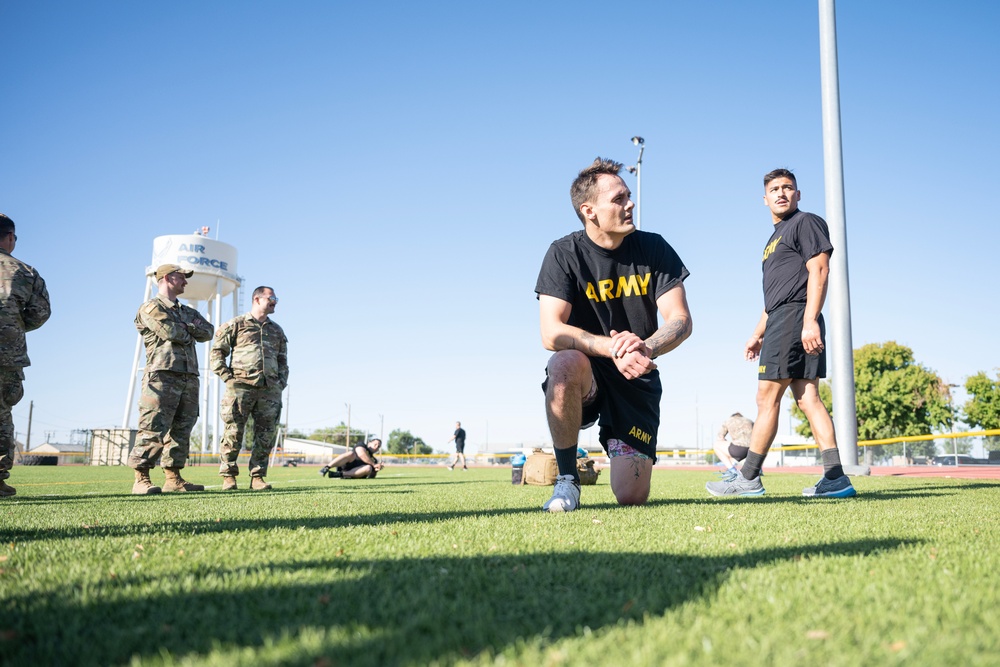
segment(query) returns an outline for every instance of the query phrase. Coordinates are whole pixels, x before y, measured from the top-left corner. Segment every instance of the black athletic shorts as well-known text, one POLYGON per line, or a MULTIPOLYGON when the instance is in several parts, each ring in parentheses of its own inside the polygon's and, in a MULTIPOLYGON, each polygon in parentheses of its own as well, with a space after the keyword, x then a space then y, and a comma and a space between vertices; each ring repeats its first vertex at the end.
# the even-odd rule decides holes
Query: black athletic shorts
POLYGON ((728 454, 734 459, 738 461, 742 461, 746 458, 749 451, 749 448, 745 446, 740 446, 730 443, 728 447, 728 454))
MULTIPOLYGON (((660 420, 659 411, 662 389, 658 369, 635 380, 628 380, 619 371, 611 359, 590 357, 592 370, 598 389, 594 401, 583 408, 582 424, 587 425, 597 421, 600 426, 599 442, 607 452, 609 439, 617 439, 629 445, 655 462, 657 435, 660 420)), ((546 380, 541 384, 544 392, 547 387, 548 379, 546 370, 546 380)))
POLYGON ((805 352, 801 341, 803 317, 806 303, 786 303, 768 314, 761 350, 758 373, 761 380, 796 379, 809 379, 824 378, 826 374, 825 339, 825 324, 822 313, 818 319, 824 349, 817 355, 810 355, 805 352))
POLYGON ((464 449, 465 445, 464 441, 460 441, 462 442, 456 440, 456 453, 460 454, 464 454, 464 449))

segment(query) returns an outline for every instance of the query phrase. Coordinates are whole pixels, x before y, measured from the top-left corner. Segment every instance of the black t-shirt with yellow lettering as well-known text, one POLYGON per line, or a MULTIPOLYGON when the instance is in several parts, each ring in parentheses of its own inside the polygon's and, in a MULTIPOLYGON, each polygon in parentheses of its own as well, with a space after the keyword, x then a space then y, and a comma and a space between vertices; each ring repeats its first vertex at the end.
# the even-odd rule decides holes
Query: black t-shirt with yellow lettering
POLYGON ((599 247, 581 230, 553 242, 544 259, 536 284, 535 292, 555 297, 571 303, 572 309, 568 323, 596 335, 609 336, 611 330, 633 332, 645 340, 658 329, 656 299, 688 277, 689 273, 674 249, 658 234, 638 230, 625 237, 621 245, 612 251, 599 247))
MULTIPOLYGON (((656 299, 687 278, 689 273, 672 247, 659 235, 638 230, 628 235, 617 249, 610 251, 597 246, 581 230, 556 241, 550 246, 542 265, 535 288, 536 293, 552 296, 570 303, 572 307, 568 323, 596 335, 610 336, 611 330, 632 332, 645 339, 658 329, 656 299)), ((609 438, 620 439, 655 461, 660 399, 662 392, 658 369, 633 380, 626 379, 617 369, 611 359, 592 356, 591 364, 599 385, 595 404, 585 409, 585 421, 595 417, 591 412, 599 413, 600 443, 607 449, 609 438)))
POLYGON ((765 311, 770 314, 777 308, 788 303, 806 302, 808 278, 807 261, 821 253, 833 251, 828 226, 821 217, 798 210, 777 224, 763 252, 762 264, 765 311))

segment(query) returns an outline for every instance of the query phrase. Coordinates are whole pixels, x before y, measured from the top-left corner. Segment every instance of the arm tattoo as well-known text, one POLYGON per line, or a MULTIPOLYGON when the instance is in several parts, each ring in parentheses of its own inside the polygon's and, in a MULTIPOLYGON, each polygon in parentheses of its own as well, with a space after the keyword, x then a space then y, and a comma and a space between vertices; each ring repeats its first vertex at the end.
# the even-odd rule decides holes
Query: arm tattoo
POLYGON ((572 343, 572 348, 583 352, 589 356, 598 356, 597 347, 597 337, 588 332, 583 332, 579 341, 573 340, 572 343))
POLYGON ((655 357, 670 351, 676 347, 687 338, 691 330, 691 324, 688 318, 674 319, 669 321, 652 335, 646 342, 647 347, 652 350, 652 356, 655 357))

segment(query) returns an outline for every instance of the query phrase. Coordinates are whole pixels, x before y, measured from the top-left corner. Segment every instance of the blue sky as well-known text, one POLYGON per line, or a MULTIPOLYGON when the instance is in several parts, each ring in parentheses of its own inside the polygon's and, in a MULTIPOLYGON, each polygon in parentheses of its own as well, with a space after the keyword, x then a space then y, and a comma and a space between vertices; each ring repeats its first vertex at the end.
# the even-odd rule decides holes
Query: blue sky
MULTIPOLYGON (((35 405, 32 441, 49 431, 64 440, 74 428, 120 427, 136 335, 133 325, 155 236, 188 233, 204 225, 239 251, 238 272, 249 286, 272 284, 281 300, 275 318, 290 336, 290 427, 309 430, 346 421, 369 430, 406 428, 441 450, 459 419, 477 450, 548 441, 539 382, 548 355, 540 345, 533 287, 547 245, 579 227, 567 197, 570 180, 598 154, 634 164, 633 134, 644 136, 642 228, 663 234, 686 262, 695 335, 660 363, 665 386, 661 446, 707 445, 718 423, 735 409, 754 417, 755 370, 741 352, 762 308, 759 257, 771 227, 760 176, 778 165, 797 171, 804 209, 824 214, 817 6, 813 1, 772 6, 741 2, 664 3, 270 2, 0 2, 5 54, 0 63, 0 208, 18 223, 18 256, 37 268, 48 283, 55 313, 47 325, 30 336, 25 400, 13 410, 17 432, 24 436, 30 399, 35 405)), ((865 2, 837 2, 841 105, 854 345, 893 340, 912 347, 918 360, 953 383, 999 366, 997 288, 998 214, 989 194, 999 181, 1000 11, 993 3, 865 2)))

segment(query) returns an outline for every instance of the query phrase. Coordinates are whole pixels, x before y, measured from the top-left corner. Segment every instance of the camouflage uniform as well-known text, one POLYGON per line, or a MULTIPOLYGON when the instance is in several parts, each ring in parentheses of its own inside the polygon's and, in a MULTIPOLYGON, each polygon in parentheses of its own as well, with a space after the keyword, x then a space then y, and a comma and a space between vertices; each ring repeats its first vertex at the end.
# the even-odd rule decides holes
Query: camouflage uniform
POLYGON ((9 478, 15 452, 14 431, 11 410, 23 397, 23 367, 30 366, 24 333, 39 328, 49 319, 51 312, 48 292, 44 281, 33 268, 18 260, 0 247, 0 481, 9 478))
POLYGON ((220 475, 228 477, 238 475, 237 459, 243 442, 246 422, 252 415, 254 422, 254 436, 249 465, 251 477, 266 477, 268 460, 275 443, 275 433, 281 409, 281 394, 288 380, 287 339, 281 327, 268 317, 261 324, 248 312, 224 324, 216 334, 211 354, 211 368, 226 384, 226 390, 222 401, 221 414, 225 427, 220 446, 220 475))
POLYGON ((162 458, 161 466, 165 468, 183 468, 188 458, 190 435, 199 415, 199 371, 195 343, 211 340, 215 328, 195 309, 158 295, 141 306, 135 319, 135 324, 145 343, 146 363, 139 405, 139 441, 130 453, 128 464, 136 470, 149 470, 162 458))

